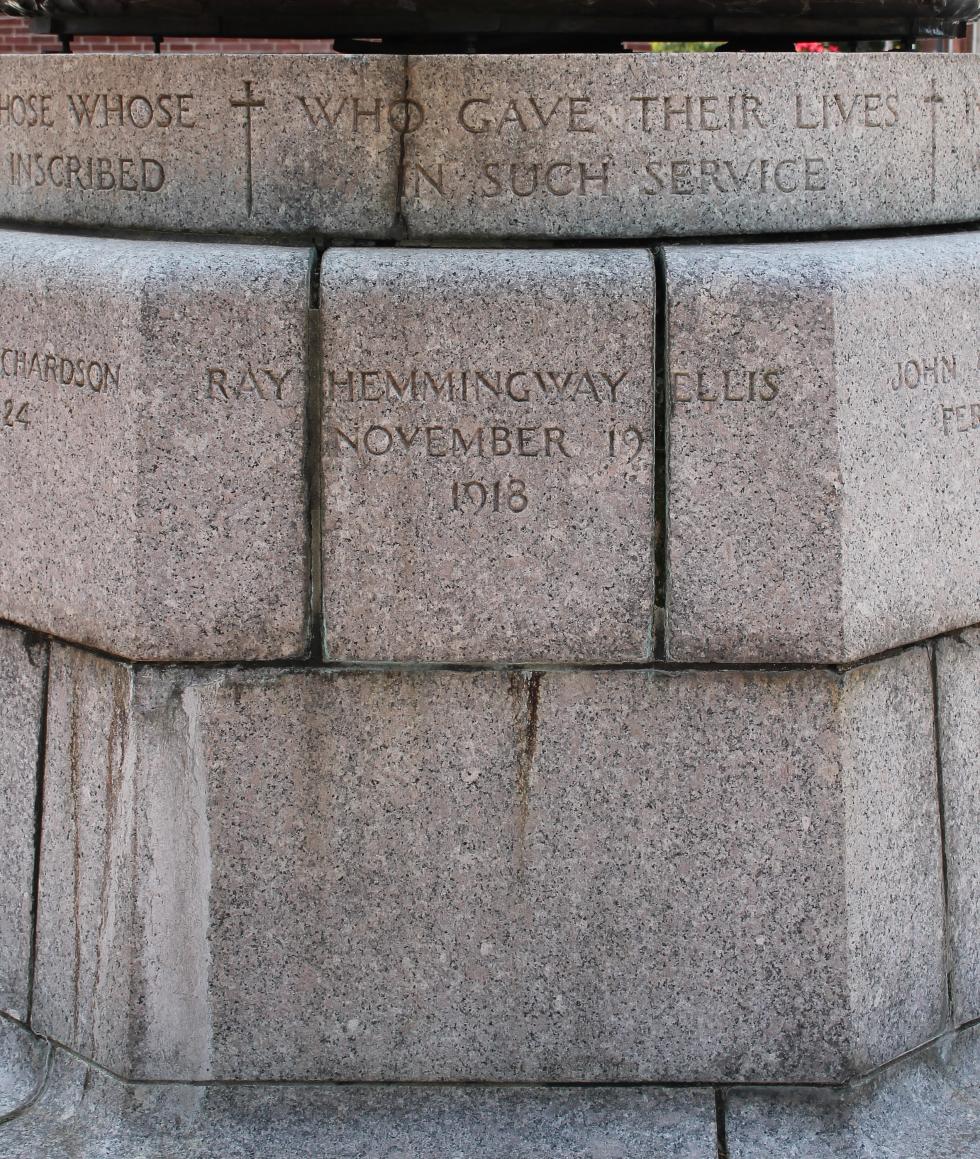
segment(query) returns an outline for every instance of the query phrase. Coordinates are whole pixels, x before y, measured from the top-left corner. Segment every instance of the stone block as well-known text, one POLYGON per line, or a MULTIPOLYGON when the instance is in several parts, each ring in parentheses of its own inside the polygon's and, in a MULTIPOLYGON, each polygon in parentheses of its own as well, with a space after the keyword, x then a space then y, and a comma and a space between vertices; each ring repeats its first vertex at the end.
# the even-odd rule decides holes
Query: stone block
POLYGON ((477 1086, 209 1084, 192 1088, 179 1084, 126 1084, 58 1050, 50 1083, 35 1107, 8 1126, 0 1126, 0 1148, 5 1159, 132 1159, 135 1155, 187 1159, 281 1159, 285 1156, 322 1156, 331 1159, 593 1159, 715 1159, 715 1107, 711 1091, 656 1088, 546 1088, 477 1086))
POLYGON ((650 654, 653 578, 653 268, 650 254, 636 250, 518 251, 330 250, 323 262, 323 598, 326 654, 330 659, 490 661, 502 660, 637 661, 650 654))
POLYGON ((0 700, 4 709, 0 726, 0 815, 3 819, 3 838, 0 842, 0 1011, 24 1020, 28 1012, 33 930, 37 792, 38 767, 47 649, 43 643, 29 643, 23 633, 2 627, 0 631, 0 700))
POLYGON ((834 662, 858 659, 980 620, 976 549, 980 533, 980 351, 975 334, 975 300, 980 287, 980 240, 974 233, 927 237, 749 246, 731 245, 667 249, 670 404, 668 484, 667 656, 681 661, 834 662))
POLYGON ((850 671, 664 673, 638 669, 529 673, 455 671, 138 669, 58 645, 52 652, 35 1014, 36 1029, 123 1076, 141 1078, 549 1082, 836 1081, 901 1054, 938 1033, 946 1016, 942 887, 929 657, 923 648, 850 671))
POLYGON ((971 221, 980 211, 980 186, 972 162, 980 142, 980 65, 969 56, 696 54, 452 56, 204 56, 91 55, 11 58, 0 102, 0 216, 15 221, 189 230, 389 238, 404 230, 417 237, 527 237, 612 238, 781 232, 971 221))
POLYGON ((936 667, 940 764, 942 772, 952 969, 951 976, 954 1018, 958 1024, 980 1018, 980 859, 976 836, 980 826, 980 628, 936 642, 936 667))
POLYGON ((0 215, 8 220, 202 231, 244 231, 262 234, 318 231, 345 236, 387 235, 395 221, 400 129, 409 113, 403 101, 404 63, 398 57, 179 55, 12 56, 5 64, 0 120, 4 143, 0 165, 0 215))
POLYGON ((112 240, 0 232, 0 283, 4 312, 0 366, 3 454, 0 458, 0 617, 134 659, 239 659, 299 656, 307 646, 309 568, 305 462, 308 251, 213 244, 112 240))
POLYGON ((973 160, 980 144, 980 61, 966 57, 901 54, 732 54, 419 56, 409 59, 407 94, 425 110, 421 125, 406 134, 402 210, 412 236, 612 238, 725 235, 913 225, 974 220, 980 210, 980 185, 973 160))

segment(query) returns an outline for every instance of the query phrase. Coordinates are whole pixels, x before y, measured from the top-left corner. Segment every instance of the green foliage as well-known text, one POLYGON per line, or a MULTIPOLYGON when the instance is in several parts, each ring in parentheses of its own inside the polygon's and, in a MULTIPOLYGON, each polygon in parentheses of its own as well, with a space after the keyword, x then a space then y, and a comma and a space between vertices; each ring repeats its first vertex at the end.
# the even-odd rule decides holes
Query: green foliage
POLYGON ((667 52, 712 52, 723 42, 715 42, 696 41, 692 42, 649 42, 650 51, 658 53, 667 52))

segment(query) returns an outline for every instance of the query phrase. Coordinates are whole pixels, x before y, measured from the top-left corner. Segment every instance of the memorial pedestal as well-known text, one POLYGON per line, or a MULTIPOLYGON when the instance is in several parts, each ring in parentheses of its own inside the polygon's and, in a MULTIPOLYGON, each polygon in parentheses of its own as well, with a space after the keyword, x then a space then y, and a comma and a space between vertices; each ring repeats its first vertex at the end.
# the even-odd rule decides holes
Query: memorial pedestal
MULTIPOLYGON (((980 859, 973 836, 980 789, 980 353, 973 324, 980 277, 980 63, 885 53, 879 56, 47 58, 3 62, 0 277, 3 292, 0 553, 0 791, 9 830, 0 863, 0 1156, 165 1154, 162 1124, 180 1120, 182 1155, 248 1153, 713 1156, 727 1126, 729 1155, 823 1155, 822 1131, 844 1155, 851 1128, 891 1147, 893 1091, 917 1090, 909 1156, 929 1153, 939 1098, 965 1098, 975 1051, 963 1026, 977 1017, 980 859)), ((957 1127, 962 1157, 980 1148, 973 1112, 961 1109, 957 1127)))

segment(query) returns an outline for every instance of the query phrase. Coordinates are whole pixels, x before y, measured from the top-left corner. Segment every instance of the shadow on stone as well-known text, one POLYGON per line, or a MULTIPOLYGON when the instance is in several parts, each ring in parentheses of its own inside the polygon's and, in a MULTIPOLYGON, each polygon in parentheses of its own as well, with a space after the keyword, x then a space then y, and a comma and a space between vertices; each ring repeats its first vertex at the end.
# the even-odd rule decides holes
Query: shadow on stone
POLYGON ((0 1132, 1 1159, 207 1159, 277 1159, 282 1156, 328 1156, 332 1159, 451 1159, 456 1156, 522 1159, 639 1159, 654 1156, 675 1159, 715 1159, 714 1099, 710 1091, 654 1088, 549 1088, 468 1086, 252 1084, 126 1084, 62 1051, 56 1051, 50 1082, 35 1106, 0 1132))
POLYGON ((846 1091, 827 1091, 816 1093, 799 1088, 733 1091, 728 1098, 727 1128, 729 1159, 888 1159, 973 1159, 980 1154, 980 1027, 976 1027, 923 1052, 846 1091))

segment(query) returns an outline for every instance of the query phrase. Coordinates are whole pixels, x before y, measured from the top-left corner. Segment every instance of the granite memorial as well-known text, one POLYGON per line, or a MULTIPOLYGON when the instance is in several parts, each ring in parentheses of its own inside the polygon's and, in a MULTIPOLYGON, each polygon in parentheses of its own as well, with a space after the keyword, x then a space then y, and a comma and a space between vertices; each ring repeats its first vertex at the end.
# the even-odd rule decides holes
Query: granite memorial
MULTIPOLYGON (((450 28, 441 5, 334 7, 338 36, 359 37, 374 12, 381 50, 318 56, 58 55, 0 60, 0 483, 0 802, 0 1159, 294 1154, 742 1159, 877 1154, 980 1154, 976 1021, 980 1009, 980 351, 974 319, 980 271, 980 59, 903 52, 549 53, 530 20, 537 52, 461 52, 510 35, 517 7, 495 0, 482 31, 450 28)), ((222 6, 109 6, 46 5, 53 30, 238 27, 222 6)), ((843 6, 762 0, 757 5, 662 5, 664 28, 739 13, 745 28, 844 31, 843 6)), ((976 4, 845 5, 859 26, 898 36, 952 29, 976 4)), ((561 6, 568 37, 644 19, 638 5, 561 6)), ((282 8, 284 28, 313 18, 299 0, 282 8)))

